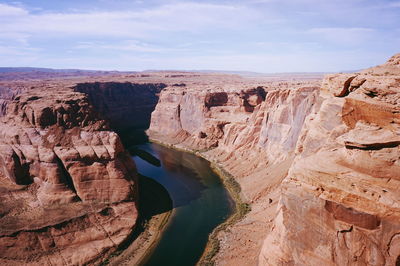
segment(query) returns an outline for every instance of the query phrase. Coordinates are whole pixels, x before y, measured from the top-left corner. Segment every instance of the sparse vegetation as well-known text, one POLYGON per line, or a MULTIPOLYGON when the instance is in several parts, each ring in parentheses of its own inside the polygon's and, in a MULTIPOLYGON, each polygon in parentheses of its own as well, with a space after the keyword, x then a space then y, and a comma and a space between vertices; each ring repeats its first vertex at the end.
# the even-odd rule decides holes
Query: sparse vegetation
POLYGON ((240 196, 241 188, 234 178, 230 173, 223 169, 219 166, 213 162, 212 168, 220 177, 235 203, 235 211, 225 222, 221 224, 210 234, 208 242, 202 257, 198 263, 198 265, 215 265, 214 259, 220 248, 220 244, 218 238, 219 233, 228 229, 228 227, 240 221, 245 215, 251 211, 251 206, 247 203, 242 201, 240 196))
MULTIPOLYGON (((235 203, 235 208, 234 212, 225 222, 221 224, 213 230, 213 232, 209 235, 209 239, 204 252, 197 265, 215 265, 215 255, 219 252, 220 248, 220 242, 218 239, 218 234, 223 231, 227 230, 229 226, 235 224, 245 217, 245 215, 251 211, 251 207, 249 203, 243 202, 240 196, 241 188, 239 184, 230 173, 214 162, 210 162, 213 170, 221 179, 225 187, 228 191, 231 197, 235 203)), ((186 148, 180 147, 176 147, 175 145, 167 144, 157 140, 151 139, 152 142, 171 148, 187 152, 192 153, 205 159, 209 161, 202 153, 207 150, 191 150, 186 148)))

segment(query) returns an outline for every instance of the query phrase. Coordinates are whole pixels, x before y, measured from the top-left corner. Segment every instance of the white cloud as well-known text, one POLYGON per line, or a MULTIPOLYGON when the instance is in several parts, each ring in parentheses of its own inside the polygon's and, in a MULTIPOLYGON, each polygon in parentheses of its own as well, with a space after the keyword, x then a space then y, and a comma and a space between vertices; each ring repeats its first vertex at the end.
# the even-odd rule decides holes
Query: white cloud
POLYGON ((2 65, 29 65, 52 67, 123 69, 172 68, 189 69, 198 68, 230 69, 262 71, 303 71, 310 70, 319 71, 322 65, 339 69, 353 68, 343 58, 343 50, 358 53, 351 62, 360 62, 362 52, 369 54, 374 51, 389 53, 398 47, 398 33, 393 29, 398 27, 399 16, 396 12, 399 1, 393 2, 393 8, 372 9, 372 0, 334 0, 330 1, 310 0, 252 0, 196 1, 174 0, 152 1, 151 5, 144 1, 125 9, 116 9, 118 4, 111 0, 102 0, 102 7, 107 6, 107 1, 113 9, 101 9, 97 6, 87 10, 71 9, 77 6, 71 2, 61 13, 29 6, 29 10, 18 4, 0 4, 0 61, 2 65), (328 51, 323 57, 319 54, 328 51))
POLYGON ((331 34, 348 34, 364 32, 370 32, 374 30, 370 28, 359 28, 351 27, 353 28, 330 27, 326 27, 324 28, 313 28, 309 30, 310 33, 314 33, 331 34))
POLYGON ((25 9, 18 7, 0 3, 0 18, 9 17, 11 17, 27 15, 28 13, 25 9))
MULTIPOLYGON (((3 19, 1 23, 3 32, 24 33, 34 35, 54 34, 61 35, 107 36, 120 37, 142 37, 150 35, 160 31, 169 32, 177 32, 181 31, 195 33, 199 31, 226 28, 234 29, 244 27, 260 18, 260 14, 256 10, 244 7, 229 5, 224 5, 200 3, 181 3, 176 3, 148 9, 136 10, 103 12, 99 11, 90 12, 60 13, 47 13, 31 14, 27 11, 18 7, 2 5, 5 13, 12 14, 19 14, 19 16, 8 19, 3 19)), ((0 15, 2 9, 0 5, 0 15)))
MULTIPOLYGON (((64 68, 103 69, 108 70, 116 68, 118 70, 138 70, 155 69, 164 70, 168 69, 181 70, 235 70, 240 71, 271 72, 305 72, 309 71, 330 72, 345 70, 359 69, 365 67, 371 66, 370 59, 361 52, 347 51, 340 54, 329 52, 290 53, 280 54, 265 53, 257 54, 247 53, 239 54, 233 53, 227 54, 205 55, 171 56, 167 57, 137 56, 128 55, 104 58, 94 57, 85 57, 83 61, 81 57, 75 57, 71 56, 61 62, 55 59, 48 59, 44 61, 47 65, 55 65, 64 68)), ((372 56, 374 60, 382 60, 383 56, 381 54, 372 56)))

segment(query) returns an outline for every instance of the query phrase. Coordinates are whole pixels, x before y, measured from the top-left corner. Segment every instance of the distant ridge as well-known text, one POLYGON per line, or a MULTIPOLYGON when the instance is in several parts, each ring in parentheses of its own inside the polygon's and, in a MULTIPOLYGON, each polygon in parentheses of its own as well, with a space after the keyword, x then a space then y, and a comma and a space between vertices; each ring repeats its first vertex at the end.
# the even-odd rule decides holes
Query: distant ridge
MULTIPOLYGON (((106 75, 122 73, 130 74, 135 73, 161 73, 165 72, 188 73, 224 74, 231 75, 237 75, 245 77, 261 78, 264 77, 275 77, 298 76, 305 76, 320 77, 326 74, 330 74, 336 72, 284 72, 266 73, 247 71, 214 70, 158 70, 154 69, 141 71, 128 71, 106 70, 94 70, 72 69, 55 69, 51 68, 29 67, 0 67, 0 75, 14 74, 16 75, 25 73, 33 75, 34 74, 49 74, 53 76, 70 76, 99 75, 106 75)), ((348 70, 344 71, 337 71, 336 73, 352 73, 360 71, 358 70, 348 70)), ((0 77, 0 80, 5 78, 0 77)))
POLYGON ((121 73, 119 72, 126 73, 131 73, 135 71, 117 71, 113 70, 109 71, 97 70, 92 70, 72 69, 57 69, 47 68, 27 67, 0 67, 0 73, 4 73, 13 72, 17 73, 20 72, 36 72, 57 73, 75 73, 79 72, 84 73, 121 73))
POLYGON ((50 78, 76 77, 89 76, 93 77, 110 75, 117 74, 128 74, 137 73, 132 71, 130 72, 110 71, 96 70, 66 69, 56 69, 48 68, 26 67, 0 67, 0 81, 21 80, 43 79, 50 78))

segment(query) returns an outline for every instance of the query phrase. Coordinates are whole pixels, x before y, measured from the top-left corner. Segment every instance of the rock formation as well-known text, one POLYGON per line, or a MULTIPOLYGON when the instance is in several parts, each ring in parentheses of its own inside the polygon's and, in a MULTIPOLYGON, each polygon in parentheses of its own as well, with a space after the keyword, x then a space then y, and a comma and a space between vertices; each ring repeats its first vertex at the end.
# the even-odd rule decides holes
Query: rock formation
POLYGON ((131 231, 136 221, 136 171, 119 138, 110 128, 122 129, 144 127, 149 123, 150 113, 155 107, 148 132, 151 139, 196 152, 229 172, 241 186, 241 197, 250 204, 251 210, 242 220, 219 233, 220 249, 214 260, 219 265, 393 265, 400 262, 399 184, 400 180, 400 55, 395 55, 385 64, 357 73, 327 75, 321 83, 317 80, 297 80, 274 77, 269 80, 244 79, 228 75, 185 73, 155 73, 22 83, 0 83, 5 92, 1 105, 0 144, 1 211, 0 216, 0 260, 2 264, 38 263, 51 264, 81 264, 96 261, 119 245, 131 231), (53 89, 61 83, 68 89, 53 89), (8 93, 9 88, 19 93, 8 93))
POLYGON ((266 239, 260 257, 260 264, 275 265, 290 263, 314 265, 323 263, 327 265, 394 265, 399 262, 400 248, 399 234, 400 230, 399 188, 400 174, 400 65, 400 53, 390 59, 386 64, 357 73, 331 75, 326 77, 321 88, 321 97, 323 101, 320 108, 314 110, 305 123, 296 150, 296 158, 282 186, 281 195, 273 230, 266 239))
POLYGON ((399 202, 400 144, 400 70, 399 65, 400 55, 396 55, 383 65, 357 73, 328 75, 324 80, 321 87, 308 87, 297 84, 290 89, 275 89, 229 90, 216 88, 205 90, 168 88, 162 92, 148 131, 151 138, 181 148, 198 151, 201 155, 218 164, 234 176, 242 188, 242 197, 251 203, 252 210, 242 221, 220 234, 221 249, 216 258, 217 265, 318 265, 322 263, 330 265, 394 265, 400 254, 400 244, 397 240, 400 230, 398 202, 399 202))
POLYGON ((53 91, 31 90, 8 101, 6 114, 0 120, 0 151, 1 206, 0 221, 0 261, 2 265, 40 264, 49 265, 73 265, 93 262, 115 250, 131 232, 136 223, 137 179, 135 165, 123 147, 117 134, 111 131, 107 122, 100 117, 89 103, 86 95, 68 90, 53 91))
POLYGON ((184 89, 168 88, 161 92, 160 99, 152 116, 151 124, 148 133, 151 139, 174 145, 175 147, 198 151, 206 158, 215 162, 234 176, 241 186, 242 190, 242 198, 251 203, 252 211, 240 223, 234 226, 220 238, 222 242, 221 250, 217 257, 217 264, 228 265, 256 265, 260 248, 267 231, 266 223, 273 217, 264 209, 277 205, 269 203, 270 198, 276 196, 271 194, 281 182, 286 175, 294 156, 295 147, 306 117, 318 102, 319 87, 304 87, 296 84, 297 88, 281 88, 275 89, 258 87, 239 90, 235 89, 227 89, 223 90, 218 88, 206 90, 196 89, 184 89), (234 256, 237 252, 241 256, 234 256))

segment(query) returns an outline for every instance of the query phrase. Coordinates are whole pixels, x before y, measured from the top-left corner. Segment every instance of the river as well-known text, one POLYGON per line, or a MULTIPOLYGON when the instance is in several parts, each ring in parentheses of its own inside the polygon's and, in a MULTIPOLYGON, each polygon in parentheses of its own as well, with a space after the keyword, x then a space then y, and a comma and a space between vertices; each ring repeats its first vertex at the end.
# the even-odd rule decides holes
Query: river
POLYGON ((232 213, 234 209, 234 203, 228 192, 224 187, 218 175, 213 172, 208 161, 189 153, 175 150, 154 143, 147 143, 135 146, 141 153, 150 154, 156 158, 143 160, 147 156, 134 156, 133 158, 140 174, 150 178, 162 185, 168 192, 173 202, 173 209, 168 223, 157 244, 145 261, 145 265, 151 266, 168 265, 195 265, 200 258, 207 243, 209 234, 220 224, 224 222, 232 213))

